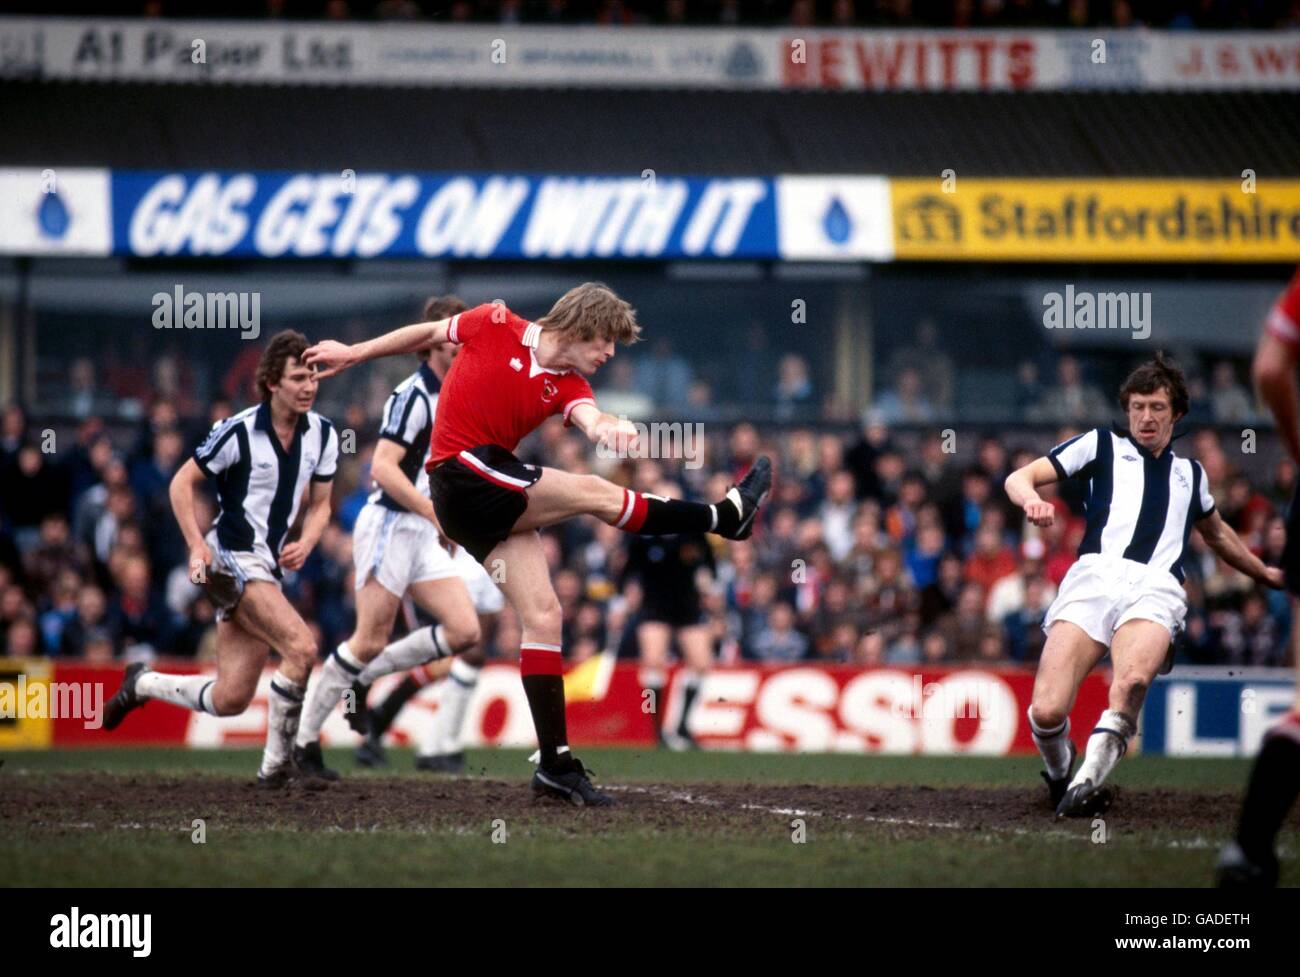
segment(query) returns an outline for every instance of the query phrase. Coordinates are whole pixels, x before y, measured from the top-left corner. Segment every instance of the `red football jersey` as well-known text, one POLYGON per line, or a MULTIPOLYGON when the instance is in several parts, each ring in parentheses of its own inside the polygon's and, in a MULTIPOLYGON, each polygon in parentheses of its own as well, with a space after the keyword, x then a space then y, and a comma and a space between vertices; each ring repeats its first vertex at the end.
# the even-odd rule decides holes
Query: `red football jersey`
POLYGON ((555 371, 539 366, 535 355, 542 328, 509 311, 503 305, 484 304, 454 316, 450 321, 448 340, 463 346, 453 362, 441 388, 431 439, 429 470, 463 450, 492 444, 513 452, 519 441, 552 415, 562 413, 568 425, 572 409, 582 403, 596 404, 588 381, 575 371, 555 371))
POLYGON ((1300 349, 1300 269, 1298 269, 1287 289, 1274 305, 1268 317, 1266 327, 1269 333, 1292 349, 1300 349))

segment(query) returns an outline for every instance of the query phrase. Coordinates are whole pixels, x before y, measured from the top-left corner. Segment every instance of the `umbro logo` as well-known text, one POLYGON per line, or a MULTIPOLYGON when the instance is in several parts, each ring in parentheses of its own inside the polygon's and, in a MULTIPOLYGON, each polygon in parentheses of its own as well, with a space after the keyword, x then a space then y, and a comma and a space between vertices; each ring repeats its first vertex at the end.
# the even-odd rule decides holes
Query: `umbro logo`
POLYGON ((1122 460, 1133 462, 1138 460, 1138 457, 1128 454, 1122 456, 1122 460))
POLYGON ((272 467, 272 462, 257 462, 254 467, 260 470, 264 469, 268 469, 272 467))
POLYGON ((510 367, 517 372, 522 371, 522 363, 520 359, 514 356, 509 363, 510 367))

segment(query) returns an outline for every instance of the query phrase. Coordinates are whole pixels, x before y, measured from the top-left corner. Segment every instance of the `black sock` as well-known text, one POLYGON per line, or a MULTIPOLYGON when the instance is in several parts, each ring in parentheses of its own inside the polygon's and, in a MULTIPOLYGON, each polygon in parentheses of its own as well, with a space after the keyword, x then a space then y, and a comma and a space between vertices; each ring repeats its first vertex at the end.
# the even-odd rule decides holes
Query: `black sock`
POLYGON ((1247 857, 1257 864, 1265 864, 1273 858, 1274 841, 1282 823, 1300 791, 1300 743, 1285 734, 1275 733, 1267 736, 1253 766, 1240 819, 1237 840, 1247 857))
POLYGON ((663 498, 625 490, 626 515, 616 525, 625 531, 643 535, 667 535, 685 533, 734 533, 740 525, 740 516, 734 503, 725 499, 715 505, 663 498))
POLYGON ((547 770, 560 771, 568 768, 572 762, 567 746, 567 728, 565 712, 565 695, 562 675, 532 674, 523 676, 522 680, 538 739, 541 755, 541 767, 547 770), (560 747, 565 748, 561 754, 560 747))
POLYGON ((684 689, 682 710, 678 725, 678 735, 685 737, 690 736, 689 725, 690 715, 698 694, 701 680, 699 676, 692 675, 688 678, 684 689))
POLYGON ((422 686, 408 673, 399 684, 371 712, 370 730, 376 735, 381 735, 387 731, 404 705, 419 692, 422 686))

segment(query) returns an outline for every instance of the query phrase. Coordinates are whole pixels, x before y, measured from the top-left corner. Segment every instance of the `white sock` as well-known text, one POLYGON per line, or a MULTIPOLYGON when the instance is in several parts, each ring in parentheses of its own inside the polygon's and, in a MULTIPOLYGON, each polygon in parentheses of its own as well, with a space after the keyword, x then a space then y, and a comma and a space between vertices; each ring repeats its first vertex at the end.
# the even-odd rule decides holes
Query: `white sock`
POLYGON ((389 674, 405 671, 435 659, 449 656, 452 652, 446 641, 444 627, 440 624, 435 627, 423 627, 386 646, 382 652, 366 666, 358 680, 370 686, 377 679, 389 674))
POLYGON ((421 751, 422 755, 445 755, 457 752, 460 747, 460 737, 468 706, 478 680, 480 668, 457 658, 453 662, 449 676, 440 689, 439 702, 428 736, 421 751))
POLYGON ((310 683, 296 737, 297 746, 306 746, 319 739, 322 726, 343 695, 365 666, 351 654, 345 641, 326 660, 310 683))
POLYGON ((269 776, 285 765, 288 761, 301 714, 305 688, 289 680, 280 670, 271 679, 271 688, 268 699, 268 714, 267 737, 260 773, 264 776, 269 776))
POLYGON ((1068 717, 1056 728, 1044 728, 1039 726, 1034 719, 1031 706, 1028 715, 1032 738, 1043 759, 1048 776, 1054 780, 1058 780, 1068 775, 1071 760, 1069 731, 1070 722, 1068 717))
POLYGON ((136 681, 136 692, 141 698, 155 699, 193 710, 212 713, 211 688, 216 680, 206 675, 181 675, 144 671, 136 681))
POLYGON ((1129 738, 1135 733, 1134 724, 1123 713, 1108 709, 1103 714, 1089 739, 1085 759, 1078 772, 1072 781, 1071 787, 1090 779, 1094 787, 1101 785, 1126 751, 1129 738))

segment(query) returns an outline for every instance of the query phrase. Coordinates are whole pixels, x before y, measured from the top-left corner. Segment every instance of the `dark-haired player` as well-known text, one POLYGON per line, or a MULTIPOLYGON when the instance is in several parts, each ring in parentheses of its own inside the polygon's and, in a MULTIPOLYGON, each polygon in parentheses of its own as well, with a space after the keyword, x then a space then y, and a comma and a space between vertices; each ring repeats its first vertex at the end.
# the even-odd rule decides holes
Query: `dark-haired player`
POLYGON ((1186 613, 1182 563, 1190 530, 1194 526, 1221 560, 1268 586, 1281 587, 1281 571, 1265 566, 1218 515, 1201 463, 1177 457, 1170 446, 1175 422, 1187 413, 1189 403, 1183 374, 1161 355, 1132 371, 1121 387, 1118 400, 1127 414, 1128 432, 1096 428, 1067 441, 1007 477, 1005 484, 1008 495, 1034 525, 1051 526, 1055 508, 1037 495, 1037 487, 1068 478, 1087 480, 1086 532, 1075 563, 1065 577, 1043 623, 1047 638, 1039 663, 1029 716, 1033 738, 1043 757, 1051 804, 1058 817, 1089 817, 1106 810, 1114 795, 1103 781, 1125 753, 1150 684, 1163 667, 1186 613), (1075 749, 1070 737, 1069 715, 1084 676, 1110 651, 1113 673, 1108 706, 1090 736, 1082 764, 1071 780, 1075 749))
POLYGON ((160 674, 138 663, 128 667, 122 684, 105 708, 104 729, 115 729, 127 713, 153 698, 221 717, 242 713, 252 699, 271 647, 281 654, 281 665, 271 682, 266 746, 258 776, 261 786, 279 786, 289 777, 290 749, 300 716, 306 683, 317 657, 317 643, 305 623, 281 591, 282 570, 299 570, 331 518, 329 500, 339 452, 338 434, 329 421, 312 410, 319 379, 303 358, 309 342, 300 332, 284 331, 271 338, 255 373, 262 402, 218 423, 170 482, 172 507, 189 549, 191 571, 218 609, 217 676, 160 674), (194 491, 204 479, 213 479, 221 510, 205 539, 194 514, 194 491), (309 484, 310 494, 300 539, 284 543, 309 484))
MULTIPOLYGON (((1300 791, 1300 685, 1298 681, 1293 709, 1266 734, 1251 774, 1236 834, 1223 850, 1218 864, 1220 886, 1275 886, 1279 869, 1274 847, 1277 832, 1300 791)), ((1300 360, 1300 269, 1272 308, 1256 350, 1252 372, 1260 395, 1274 416, 1283 442, 1291 458, 1300 461, 1300 393, 1295 372, 1300 360)), ((1300 676, 1300 613, 1300 496, 1292 498, 1287 517, 1287 534, 1283 557, 1285 585, 1291 596, 1292 630, 1292 656, 1300 676)))
MULTIPOLYGON (((449 679, 435 719, 435 734, 422 752, 420 767, 449 770, 454 766, 461 724, 483 660, 478 647, 483 617, 499 613, 505 601, 481 565, 441 536, 429 495, 425 468, 441 385, 458 349, 447 343, 418 351, 420 367, 398 385, 386 402, 370 471, 376 487, 353 527, 357 624, 351 636, 336 648, 321 667, 307 697, 293 752, 294 767, 302 774, 332 781, 338 774, 324 766, 319 739, 322 726, 346 689, 355 683, 361 693, 382 676, 457 657, 443 666, 449 679), (388 643, 402 598, 407 594, 438 623, 416 628, 398 641, 388 643)), ((465 303, 451 296, 430 298, 423 309, 426 320, 450 318, 466 309, 465 303)), ((365 702, 353 703, 359 713, 365 702)))
POLYGON ((533 790, 578 804, 607 805, 613 801, 594 787, 567 744, 561 646, 561 612, 537 530, 579 515, 592 515, 625 531, 651 535, 711 531, 732 539, 747 538, 771 482, 770 460, 759 457, 740 484, 714 505, 671 500, 627 490, 595 475, 577 475, 520 462, 512 453, 520 440, 552 415, 561 415, 595 442, 625 453, 636 439, 635 425, 598 410, 587 378, 615 354, 615 344, 636 342, 640 331, 632 307, 606 286, 589 282, 568 291, 538 322, 530 322, 497 303, 484 305, 444 320, 415 324, 351 347, 327 340, 307 351, 307 360, 328 376, 373 358, 404 353, 449 341, 462 346, 443 387, 433 432, 429 472, 434 509, 444 532, 492 572, 522 622, 521 675, 539 741, 540 766, 533 779, 533 790))

